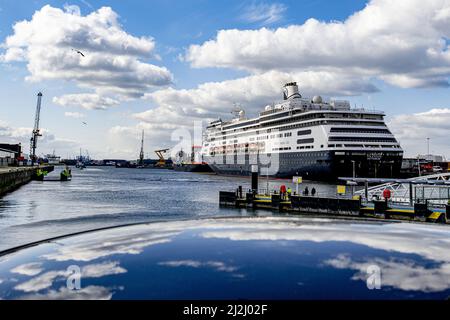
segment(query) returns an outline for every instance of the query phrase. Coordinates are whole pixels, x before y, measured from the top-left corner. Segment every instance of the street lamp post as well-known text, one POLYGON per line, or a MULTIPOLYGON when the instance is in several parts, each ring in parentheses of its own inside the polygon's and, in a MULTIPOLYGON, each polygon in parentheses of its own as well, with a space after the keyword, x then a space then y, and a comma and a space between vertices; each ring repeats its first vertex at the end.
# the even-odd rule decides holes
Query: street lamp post
POLYGON ((419 155, 418 158, 418 163, 417 161, 418 169, 419 176, 421 176, 420 159, 419 155))
POLYGON ((357 177, 356 176, 355 167, 355 160, 351 160, 352 164, 353 172, 353 178, 357 177))

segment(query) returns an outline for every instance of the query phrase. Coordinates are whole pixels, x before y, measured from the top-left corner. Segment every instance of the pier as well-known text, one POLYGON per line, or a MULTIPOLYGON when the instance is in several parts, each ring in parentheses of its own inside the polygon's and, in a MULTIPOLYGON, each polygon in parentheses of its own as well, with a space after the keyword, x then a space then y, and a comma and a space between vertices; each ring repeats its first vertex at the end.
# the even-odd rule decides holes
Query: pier
POLYGON ((346 216, 368 218, 397 219, 425 222, 450 223, 450 205, 439 207, 431 206, 426 203, 416 203, 412 206, 404 205, 395 205, 387 201, 383 201, 363 202, 359 196, 352 198, 310 196, 270 194, 270 195, 248 192, 244 194, 239 194, 239 191, 234 192, 220 191, 219 196, 219 202, 220 206, 255 209, 264 209, 273 210, 295 214, 308 214, 338 216, 346 216))
POLYGON ((54 166, 36 166, 34 167, 0 167, 0 197, 9 192, 29 182, 35 178, 38 171, 39 170, 50 172, 54 171, 54 166))
MULTIPOLYGON (((349 194, 338 190, 346 189, 344 185, 337 185, 337 191, 334 197, 329 196, 301 195, 296 192, 292 194, 285 192, 269 192, 265 190, 259 193, 258 184, 258 168, 252 168, 252 187, 245 193, 240 185, 235 191, 219 191, 219 202, 220 206, 255 209, 265 209, 297 214, 307 214, 369 218, 395 219, 425 222, 450 223, 450 186, 448 182, 448 175, 442 175, 444 180, 440 179, 438 175, 431 176, 432 180, 424 180, 424 178, 407 180, 419 190, 423 190, 421 196, 413 196, 412 187, 410 190, 411 196, 407 198, 409 202, 400 201, 396 198, 391 198, 391 189, 385 184, 373 187, 377 191, 381 187, 388 195, 384 194, 380 197, 376 197, 372 199, 367 196, 370 192, 368 186, 369 179, 358 179, 366 185, 364 190, 349 194), (439 198, 427 196, 426 188, 439 188, 439 198)), ((340 178, 349 182, 356 184, 355 179, 347 178, 340 178)))

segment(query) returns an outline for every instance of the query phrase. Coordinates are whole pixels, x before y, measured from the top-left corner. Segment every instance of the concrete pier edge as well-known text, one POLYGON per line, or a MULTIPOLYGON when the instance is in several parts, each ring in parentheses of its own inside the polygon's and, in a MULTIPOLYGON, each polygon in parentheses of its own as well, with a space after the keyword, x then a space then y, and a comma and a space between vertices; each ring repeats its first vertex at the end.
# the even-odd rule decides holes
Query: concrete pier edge
POLYGON ((31 181, 36 174, 38 169, 44 170, 48 172, 52 172, 54 170, 54 166, 37 166, 33 167, 4 167, 0 168, 0 198, 6 194, 15 190, 21 186, 31 181))

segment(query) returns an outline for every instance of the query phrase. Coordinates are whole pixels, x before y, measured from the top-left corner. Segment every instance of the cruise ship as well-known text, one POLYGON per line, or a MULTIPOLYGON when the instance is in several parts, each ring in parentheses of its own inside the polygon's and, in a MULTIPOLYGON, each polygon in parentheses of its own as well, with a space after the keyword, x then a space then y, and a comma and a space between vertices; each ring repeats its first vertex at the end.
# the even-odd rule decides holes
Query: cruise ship
POLYGON ((269 105, 255 118, 247 119, 243 110, 236 110, 234 119, 227 121, 217 120, 210 123, 203 134, 202 158, 216 173, 234 175, 250 175, 252 165, 258 165, 260 174, 284 178, 295 176, 301 176, 305 179, 332 180, 338 177, 397 177, 401 167, 403 151, 400 145, 385 123, 384 112, 359 108, 351 108, 349 101, 337 100, 325 101, 322 97, 304 98, 299 92, 297 82, 291 82, 283 86, 283 101, 269 105))

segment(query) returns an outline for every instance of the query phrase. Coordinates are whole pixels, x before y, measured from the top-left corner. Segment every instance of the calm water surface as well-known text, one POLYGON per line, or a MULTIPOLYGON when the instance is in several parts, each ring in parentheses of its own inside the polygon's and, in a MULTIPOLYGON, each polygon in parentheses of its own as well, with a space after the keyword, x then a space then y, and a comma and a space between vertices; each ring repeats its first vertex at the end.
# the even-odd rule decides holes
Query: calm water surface
MULTIPOLYGON (((0 251, 6 249, 31 242, 75 232, 110 226, 149 221, 172 220, 201 217, 271 215, 272 213, 265 211, 256 211, 219 208, 218 201, 218 190, 234 190, 240 184, 245 190, 251 186, 250 177, 232 177, 154 169, 118 169, 110 167, 91 167, 84 170, 73 169, 73 180, 69 182, 46 181, 42 182, 34 181, 7 195, 0 199, 0 251)), ((316 182, 306 182, 301 186, 315 187, 319 194, 328 195, 335 193, 335 186, 316 182)), ((269 180, 269 189, 278 189, 281 184, 294 188, 289 180, 269 180)), ((57 178, 62 168, 57 168, 48 178, 57 178)), ((266 178, 261 177, 260 188, 266 188, 266 178)))

